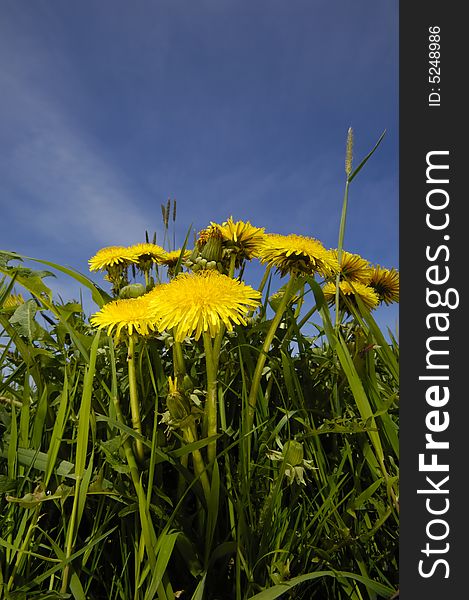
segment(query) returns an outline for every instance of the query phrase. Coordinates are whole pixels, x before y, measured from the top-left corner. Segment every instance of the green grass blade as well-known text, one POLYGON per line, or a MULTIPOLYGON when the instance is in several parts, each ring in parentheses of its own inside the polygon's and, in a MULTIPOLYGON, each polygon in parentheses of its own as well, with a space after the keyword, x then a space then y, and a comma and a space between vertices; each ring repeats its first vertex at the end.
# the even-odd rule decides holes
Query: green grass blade
POLYGON ((395 590, 363 576, 347 572, 321 571, 314 572, 293 578, 287 582, 276 585, 250 597, 249 600, 273 600, 292 590, 293 588, 302 583, 325 577, 352 579, 361 583, 378 594, 383 598, 389 598, 395 591, 395 590))
POLYGON ((374 153, 382 141, 386 133, 386 129, 381 135, 374 147, 365 157, 360 163, 352 172, 348 178, 348 183, 350 183, 364 166, 374 153))

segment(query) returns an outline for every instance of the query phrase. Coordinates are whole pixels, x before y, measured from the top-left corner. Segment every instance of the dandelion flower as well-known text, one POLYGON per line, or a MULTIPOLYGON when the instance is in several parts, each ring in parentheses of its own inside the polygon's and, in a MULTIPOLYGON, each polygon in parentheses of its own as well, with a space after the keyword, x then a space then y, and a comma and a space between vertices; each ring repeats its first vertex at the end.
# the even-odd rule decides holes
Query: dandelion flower
MULTIPOLYGON (((368 309, 374 309, 379 303, 379 299, 378 295, 373 288, 370 287, 359 282, 355 282, 352 284, 347 281, 343 281, 339 283, 340 292, 352 300, 357 295, 368 309)), ((336 286, 334 282, 329 282, 324 285, 323 290, 324 296, 327 302, 331 304, 335 301, 336 295, 336 286)))
POLYGON ((379 300, 389 305, 394 302, 399 302, 399 294, 400 290, 399 281, 399 273, 395 268, 391 269, 383 268, 378 265, 372 270, 371 279, 369 285, 375 290, 379 297, 379 300))
POLYGON ((124 267, 131 263, 136 263, 138 260, 133 251, 127 247, 121 246, 111 246, 100 249, 92 258, 89 259, 89 267, 90 271, 109 269, 117 266, 124 267))
POLYGON ((272 234, 266 234, 264 240, 263 244, 259 251, 258 256, 261 262, 275 266, 282 276, 289 272, 297 272, 309 274, 318 273, 323 276, 328 277, 339 269, 337 258, 323 246, 321 242, 313 238, 292 234, 288 235, 272 234))
MULTIPOLYGON (((359 282, 366 285, 370 282, 372 271, 372 267, 368 261, 357 254, 353 254, 346 251, 342 251, 339 272, 347 280, 353 282, 359 282)), ((338 260, 338 250, 332 250, 331 253, 338 260)))
POLYGON ((112 301, 104 305, 101 310, 93 315, 90 320, 91 324, 98 327, 100 329, 107 328, 107 334, 110 335, 115 331, 115 337, 118 339, 123 328, 130 336, 134 332, 144 335, 155 329, 155 325, 150 317, 149 304, 149 299, 154 296, 155 292, 159 286, 151 292, 137 298, 121 299, 112 301))
POLYGON ((217 271, 203 271, 197 274, 181 274, 164 286, 162 291, 149 300, 149 304, 152 318, 158 323, 158 330, 173 329, 175 341, 182 341, 186 337, 194 335, 196 340, 205 332, 209 333, 211 337, 215 337, 223 323, 230 332, 233 328, 233 324, 246 324, 245 317, 249 310, 258 306, 261 296, 259 292, 239 281, 221 274, 217 271))
POLYGON ((139 243, 128 247, 128 249, 132 254, 135 258, 136 262, 141 260, 150 261, 156 263, 161 262, 164 257, 167 253, 163 248, 155 244, 149 243, 139 243))
POLYGON ((3 303, 3 306, 1 307, 0 308, 9 309, 9 310, 18 308, 21 305, 25 303, 24 299, 22 295, 23 294, 9 294, 6 298, 3 303))
MULTIPOLYGON (((166 252, 160 262, 170 268, 174 268, 176 266, 180 256, 181 256, 181 249, 180 249, 169 252, 166 252)), ((185 250, 182 256, 181 260, 183 261, 189 258, 191 254, 191 250, 185 250)))
POLYGON ((223 251, 222 245, 223 237, 216 225, 212 224, 209 227, 199 232, 199 236, 196 242, 196 247, 193 256, 194 260, 198 257, 206 259, 208 261, 213 261, 217 262, 221 260, 223 251))
POLYGON ((255 227, 248 221, 234 221, 231 216, 228 220, 220 225, 213 223, 211 225, 217 227, 222 235, 227 247, 236 249, 239 259, 245 259, 250 260, 258 251, 263 243, 265 237, 264 228, 255 227))

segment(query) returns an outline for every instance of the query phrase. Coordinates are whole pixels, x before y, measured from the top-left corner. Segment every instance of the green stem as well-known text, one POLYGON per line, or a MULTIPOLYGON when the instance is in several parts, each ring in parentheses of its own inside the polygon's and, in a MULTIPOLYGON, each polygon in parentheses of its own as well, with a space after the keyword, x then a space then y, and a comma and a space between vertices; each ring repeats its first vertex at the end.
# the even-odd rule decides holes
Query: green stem
MULTIPOLYGON (((140 479, 139 469, 133 451, 131 442, 129 437, 125 437, 123 444, 126 460, 129 467, 131 477, 139 502, 139 506, 145 507, 146 511, 145 517, 140 516, 142 531, 147 551, 147 555, 152 569, 156 568, 156 560, 152 540, 156 537, 152 526, 147 504, 147 500, 140 479)), ((113 400, 117 418, 120 423, 125 424, 124 418, 119 401, 117 396, 113 395, 113 400)))
MULTIPOLYGON (((139 405, 137 383, 135 364, 134 356, 135 350, 135 343, 134 334, 129 335, 128 354, 127 360, 128 362, 129 387, 131 415, 132 419, 132 426, 134 430, 142 436, 142 427, 141 423, 139 405)), ((144 457, 144 448, 141 440, 137 439, 135 442, 136 454, 139 461, 143 461, 144 457)))
POLYGON ((264 288, 266 284, 272 268, 272 266, 270 263, 266 268, 262 279, 258 289, 259 292, 262 293, 264 288))
MULTIPOLYGON (((207 504, 210 497, 210 485, 206 469, 201 452, 197 449, 192 452, 192 457, 194 470, 194 474, 200 479, 207 504)), ((183 434, 184 440, 189 444, 197 441, 197 434, 194 427, 184 427, 183 434)))
POLYGON ((236 252, 232 252, 230 259, 229 271, 228 275, 231 279, 232 278, 234 277, 236 258, 236 252))
MULTIPOLYGON (((225 472, 226 476, 227 492, 229 515, 232 536, 234 541, 236 541, 236 522, 234 508, 231 498, 232 498, 232 491, 233 487, 231 474, 229 453, 227 452, 224 457, 225 459, 225 472)), ((219 389, 219 403, 220 423, 222 431, 226 431, 227 427, 225 406, 223 390, 219 389)))
POLYGON ((340 300, 340 290, 339 286, 340 282, 340 267, 342 255, 344 237, 345 233, 345 228, 348 202, 349 180, 347 179, 345 186, 344 196, 340 223, 338 244, 337 251, 337 255, 339 266, 339 270, 336 277, 336 292, 335 303, 336 322, 335 324, 337 330, 340 323, 339 298, 340 300))
POLYGON ((23 543, 21 547, 18 551, 16 561, 10 576, 6 589, 9 592, 12 588, 16 574, 18 570, 21 566, 26 557, 27 548, 29 546, 40 515, 40 510, 41 504, 39 503, 35 508, 27 533, 23 540, 23 543))
POLYGON ((268 331, 258 358, 253 377, 248 400, 247 430, 248 432, 252 429, 259 388, 263 370, 269 350, 290 298, 296 282, 296 276, 292 273, 286 286, 285 291, 268 331))
POLYGON ((174 370, 174 374, 181 382, 186 372, 185 362, 183 353, 182 348, 182 343, 174 340, 173 347, 173 356, 174 370))
MULTIPOLYGON (((207 385, 207 396, 205 406, 205 421, 207 425, 207 438, 217 434, 217 370, 216 366, 218 360, 215 362, 212 342, 209 333, 204 332, 203 336, 206 361, 207 385)), ((209 465, 214 463, 216 456, 216 439, 208 444, 207 451, 207 456, 209 465)))
POLYGON ((298 329, 301 330, 301 329, 307 322, 310 317, 316 312, 317 308, 317 306, 315 305, 307 312, 298 324, 298 329))
MULTIPOLYGON (((78 510, 79 494, 82 478, 81 476, 77 476, 75 486, 75 491, 71 515, 68 525, 66 548, 65 558, 68 559, 72 555, 76 524, 76 518, 78 510)), ((61 593, 65 594, 67 590, 70 575, 71 567, 70 563, 68 563, 63 570, 62 579, 61 593)))

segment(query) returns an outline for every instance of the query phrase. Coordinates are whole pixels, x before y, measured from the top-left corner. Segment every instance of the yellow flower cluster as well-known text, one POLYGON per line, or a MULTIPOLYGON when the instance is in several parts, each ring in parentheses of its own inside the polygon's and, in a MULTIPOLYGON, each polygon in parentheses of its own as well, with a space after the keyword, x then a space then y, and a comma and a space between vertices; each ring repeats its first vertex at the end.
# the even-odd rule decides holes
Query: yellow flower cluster
POLYGON ((288 235, 272 234, 266 234, 262 245, 259 250, 258 257, 262 263, 266 263, 275 267, 283 277, 289 272, 294 272, 312 275, 316 273, 325 277, 330 277, 338 270, 339 266, 336 258, 333 253, 325 248, 321 242, 313 238, 292 234, 288 235))
POLYGON ((205 271, 195 274, 181 274, 168 283, 157 286, 151 291, 140 297, 110 302, 91 318, 91 323, 100 328, 106 328, 109 335, 115 331, 117 338, 123 328, 131 335, 134 331, 144 335, 155 330, 172 330, 176 341, 182 341, 185 337, 194 336, 196 340, 204 333, 209 333, 211 337, 215 337, 223 324, 229 331, 233 329, 233 324, 246 324, 245 318, 248 312, 259 305, 261 294, 248 285, 214 271, 205 271))
MULTIPOLYGON (((340 281, 339 285, 341 293, 351 299, 355 296, 359 296, 363 302, 370 310, 377 307, 381 303, 390 304, 394 302, 399 302, 399 272, 394 269, 388 269, 372 265, 358 254, 353 254, 342 250, 339 268, 335 275, 340 274, 340 281)), ((327 301, 331 304, 335 301, 336 285, 329 281, 324 287, 323 291, 327 301)), ((333 250, 334 257, 338 258, 338 250, 333 250)))
MULTIPOLYGON (((130 335, 134 332, 145 335, 153 331, 172 330, 176 342, 193 335, 197 340, 205 332, 214 338, 224 325, 229 332, 235 324, 246 324, 246 318, 260 303, 261 293, 238 280, 222 274, 217 268, 224 252, 235 253, 237 267, 243 261, 257 257, 261 263, 275 267, 282 277, 288 273, 300 275, 321 275, 326 281, 323 290, 327 302, 334 304, 336 296, 336 278, 338 277, 341 297, 354 301, 357 296, 371 310, 383 302, 387 304, 399 301, 399 274, 397 270, 373 266, 358 254, 342 251, 339 259, 338 250, 327 250, 318 239, 294 234, 286 235, 265 232, 263 228, 254 227, 249 221, 235 221, 231 217, 221 224, 211 223, 209 227, 201 232, 197 244, 201 256, 194 260, 201 262, 205 252, 214 269, 197 269, 197 273, 181 273, 168 283, 161 284, 139 297, 116 300, 105 305, 91 320, 92 324, 118 337, 123 329, 130 335)), ((184 250, 167 251, 155 244, 144 243, 131 246, 112 246, 101 249, 89 261, 90 271, 106 269, 109 274, 127 270, 127 266, 134 265, 143 271, 154 263, 168 266, 170 277, 178 261, 186 264, 186 268, 191 268, 194 251, 184 250)))
POLYGON ((140 243, 132 246, 111 246, 100 249, 93 257, 89 259, 89 269, 92 271, 108 269, 117 265, 125 267, 131 264, 138 264, 143 258, 155 263, 161 263, 166 257, 168 253, 161 247, 155 244, 149 243, 140 243))

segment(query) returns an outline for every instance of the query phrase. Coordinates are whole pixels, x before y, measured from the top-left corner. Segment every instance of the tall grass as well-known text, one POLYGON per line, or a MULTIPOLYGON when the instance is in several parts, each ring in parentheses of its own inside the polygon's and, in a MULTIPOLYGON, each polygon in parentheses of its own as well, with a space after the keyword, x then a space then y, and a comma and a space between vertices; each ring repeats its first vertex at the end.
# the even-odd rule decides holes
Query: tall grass
MULTIPOLYGON (((275 598, 367 599, 388 598, 396 592, 398 577, 398 342, 383 335, 370 312, 360 301, 331 314, 319 281, 309 276, 287 286, 280 302, 274 302, 268 268, 262 286, 265 300, 244 328, 178 343, 167 333, 131 336, 130 346, 92 328, 79 302, 56 302, 44 280, 48 273, 25 267, 21 256, 1 253, 0 268, 4 276, 0 289, 0 435, 0 599, 52 598, 146 600, 200 599, 267 600, 275 598), (17 305, 7 301, 18 287, 31 298, 17 305), (185 386, 174 388, 175 373, 185 386), (174 418, 168 427, 167 410, 174 418)), ((111 297, 83 275, 66 268, 67 274, 92 291, 97 311, 111 297)), ((348 185, 362 165, 348 175, 348 185)), ((66 270, 49 262, 47 268, 66 270)))

